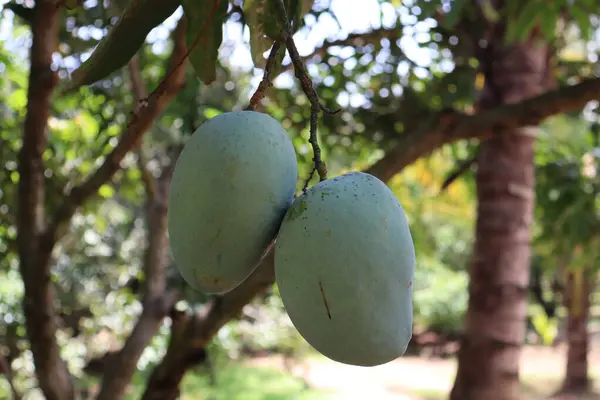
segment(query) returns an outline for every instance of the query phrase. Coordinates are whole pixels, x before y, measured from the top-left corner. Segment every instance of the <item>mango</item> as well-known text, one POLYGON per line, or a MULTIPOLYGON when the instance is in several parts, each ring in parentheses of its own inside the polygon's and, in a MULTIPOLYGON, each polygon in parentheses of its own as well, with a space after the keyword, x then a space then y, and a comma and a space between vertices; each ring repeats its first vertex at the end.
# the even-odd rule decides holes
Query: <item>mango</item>
POLYGON ((184 280, 194 289, 209 294, 222 294, 231 291, 245 280, 256 268, 273 242, 285 213, 293 201, 298 175, 298 168, 295 150, 291 140, 279 122, 265 114, 252 111, 235 111, 218 115, 200 126, 185 145, 175 165, 168 200, 168 230, 171 249, 175 263, 184 280))
POLYGON ((275 246, 275 268, 276 280, 283 303, 292 322, 303 338, 320 353, 337 362, 359 366, 375 366, 389 362, 403 355, 412 337, 413 309, 412 292, 415 264, 415 250, 407 219, 400 203, 388 187, 373 175, 360 172, 350 172, 314 185, 303 195, 295 199, 282 222, 275 246))

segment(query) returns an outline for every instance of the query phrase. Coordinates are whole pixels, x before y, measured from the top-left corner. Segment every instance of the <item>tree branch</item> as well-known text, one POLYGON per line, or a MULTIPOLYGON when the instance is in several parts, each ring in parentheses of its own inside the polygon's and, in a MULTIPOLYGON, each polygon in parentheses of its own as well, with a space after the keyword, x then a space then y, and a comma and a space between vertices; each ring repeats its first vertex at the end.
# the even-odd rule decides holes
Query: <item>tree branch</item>
POLYGON ((46 131, 52 93, 58 82, 58 76, 51 68, 53 51, 57 48, 61 10, 54 1, 37 1, 32 12, 32 44, 30 50, 30 68, 27 99, 27 113, 24 124, 23 141, 18 158, 19 181, 18 186, 17 221, 17 242, 20 271, 24 284, 23 308, 26 320, 27 333, 33 355, 36 375, 41 389, 47 400, 69 400, 74 398, 74 393, 66 363, 62 360, 56 337, 57 320, 54 308, 50 271, 50 250, 44 247, 43 236, 45 228, 44 187, 44 164, 42 156, 47 144, 46 131))
POLYGON ((472 168, 474 164, 476 164, 479 153, 479 147, 474 155, 465 160, 461 161, 458 165, 446 178, 443 182, 441 186, 440 191, 441 192, 445 191, 448 187, 464 174, 472 168))
POLYGON ((388 155, 371 166, 367 171, 385 181, 389 180, 403 168, 420 158, 447 144, 466 139, 485 139, 494 134, 504 134, 519 127, 528 126, 538 126, 544 119, 557 114, 580 110, 584 108, 589 101, 600 100, 600 78, 584 79, 578 84, 557 89, 518 103, 499 106, 470 116, 459 116, 448 124, 437 122, 423 129, 404 134, 398 139, 398 143, 389 151, 388 155))
POLYGON ((266 65, 264 71, 263 77, 258 87, 255 92, 251 97, 249 104, 245 109, 255 111, 257 107, 260 102, 266 95, 267 90, 272 87, 272 74, 275 63, 277 59, 277 54, 282 45, 281 41, 276 40, 273 44, 267 60, 266 65))
MULTIPOLYGON (((148 242, 144 258, 143 310, 133 330, 120 351, 110 358, 104 370, 101 390, 97 397, 98 400, 116 400, 124 398, 128 386, 137 368, 137 363, 143 352, 160 328, 162 321, 179 298, 179 293, 165 291, 165 269, 168 259, 167 212, 168 191, 176 158, 172 157, 169 165, 164 168, 160 178, 156 179, 150 173, 141 154, 141 147, 138 154, 139 167, 142 171, 142 181, 146 189, 147 197, 147 216, 148 242)), ((129 65, 131 81, 137 103, 141 105, 141 101, 146 95, 142 80, 137 63, 137 59, 133 59, 129 65)))
POLYGON ((136 103, 134 107, 134 113, 139 111, 140 105, 141 107, 143 101, 147 96, 145 85, 143 78, 142 79, 139 63, 139 59, 136 53, 132 58, 128 64, 128 68, 130 76, 130 81, 134 95, 136 103))
POLYGON ((133 112, 129 122, 118 143, 115 147, 106 157, 102 165, 84 182, 70 191, 57 211, 49 228, 46 236, 46 244, 50 247, 65 234, 71 218, 77 209, 89 198, 96 194, 99 188, 106 182, 121 168, 120 164, 127 153, 138 146, 142 137, 149 129, 171 100, 183 86, 185 81, 185 68, 187 64, 181 61, 187 54, 185 39, 185 18, 182 18, 173 33, 174 48, 170 61, 170 67, 166 77, 155 91, 146 99, 135 107, 139 107, 138 112, 133 112))
MULTIPOLYGON (((397 26, 392 28, 380 28, 365 32, 355 33, 350 33, 346 38, 333 40, 327 40, 322 43, 321 46, 317 47, 308 55, 301 57, 301 61, 305 64, 317 57, 323 58, 323 57, 332 47, 343 47, 350 46, 355 48, 386 38, 391 41, 396 40, 401 32, 397 26)), ((282 73, 290 70, 294 67, 292 62, 281 67, 280 73, 282 73)))
MULTIPOLYGON (((134 55, 128 64, 131 85, 135 100, 134 112, 138 112, 139 107, 143 104, 143 101, 147 96, 144 82, 140 72, 139 59, 137 55, 134 55)), ((139 168, 141 175, 141 180, 144 186, 147 198, 150 201, 155 199, 157 191, 156 185, 156 181, 147 167, 147 161, 145 157, 142 144, 136 150, 138 168, 139 168)))

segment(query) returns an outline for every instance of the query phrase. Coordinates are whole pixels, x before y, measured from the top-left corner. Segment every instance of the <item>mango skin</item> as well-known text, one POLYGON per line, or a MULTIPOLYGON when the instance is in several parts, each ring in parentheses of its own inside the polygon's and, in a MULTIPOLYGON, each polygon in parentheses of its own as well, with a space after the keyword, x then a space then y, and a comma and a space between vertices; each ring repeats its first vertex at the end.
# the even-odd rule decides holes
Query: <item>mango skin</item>
POLYGON ((267 115, 252 111, 236 111, 222 114, 209 120, 199 127, 186 144, 177 161, 172 178, 168 203, 168 228, 172 253, 179 271, 187 283, 196 290, 209 294, 221 294, 229 292, 240 284, 253 272, 276 235, 286 211, 292 203, 298 177, 298 168, 295 150, 291 140, 279 122, 267 115))
POLYGON ((293 324, 306 341, 322 354, 337 362, 359 366, 375 366, 389 362, 403 355, 412 337, 413 310, 412 291, 415 263, 415 251, 407 220, 402 207, 392 192, 382 181, 371 175, 359 172, 352 172, 319 183, 310 188, 305 195, 298 197, 286 214, 275 244, 275 267, 276 279, 284 305, 293 324))

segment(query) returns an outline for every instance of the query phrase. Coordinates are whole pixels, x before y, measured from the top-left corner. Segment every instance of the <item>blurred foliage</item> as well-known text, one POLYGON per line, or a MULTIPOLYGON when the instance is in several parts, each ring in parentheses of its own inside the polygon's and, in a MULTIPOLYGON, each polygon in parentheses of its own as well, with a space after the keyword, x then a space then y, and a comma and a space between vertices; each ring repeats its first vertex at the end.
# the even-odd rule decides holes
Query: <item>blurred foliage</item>
POLYGON ((572 261, 568 264, 573 268, 585 266, 595 268, 600 268, 600 144, 597 129, 599 115, 592 113, 596 119, 591 122, 585 120, 566 117, 553 121, 550 130, 562 130, 564 140, 551 134, 558 145, 550 147, 542 141, 542 146, 538 151, 539 166, 537 170, 537 208, 536 219, 539 226, 539 234, 536 241, 538 253, 555 259, 565 256, 572 261), (586 256, 578 258, 570 257, 579 245, 586 256))
POLYGON ((535 286, 534 293, 536 301, 529 305, 532 325, 544 344, 550 344, 558 333, 558 318, 563 307, 565 285, 568 283, 567 274, 568 270, 581 269, 587 271, 597 271, 600 266, 600 154, 598 128, 600 119, 595 109, 590 109, 585 117, 561 116, 555 117, 545 123, 540 132, 541 134, 536 153, 537 172, 535 226, 535 235, 533 245, 534 257, 532 261, 532 282, 535 286), (583 257, 575 257, 577 247, 582 251, 583 257))

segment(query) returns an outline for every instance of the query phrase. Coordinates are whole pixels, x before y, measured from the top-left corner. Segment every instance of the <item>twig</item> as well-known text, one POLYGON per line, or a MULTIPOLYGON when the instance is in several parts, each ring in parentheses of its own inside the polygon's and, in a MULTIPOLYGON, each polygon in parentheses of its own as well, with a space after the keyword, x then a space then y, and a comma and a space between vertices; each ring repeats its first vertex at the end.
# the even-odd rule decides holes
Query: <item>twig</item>
POLYGON ((456 169, 451 173, 447 177, 442 184, 440 189, 440 193, 445 191, 449 186, 465 173, 476 163, 479 152, 478 149, 475 154, 467 159, 460 162, 456 169))
MULTIPOLYGON (((361 32, 351 33, 343 39, 329 40, 324 41, 321 45, 317 47, 308 55, 301 57, 302 63, 307 63, 317 57, 323 58, 326 53, 327 55, 328 50, 334 47, 344 47, 348 46, 357 47, 363 46, 385 38, 388 38, 391 42, 398 37, 399 27, 394 27, 392 28, 380 28, 365 32, 361 32)), ((293 63, 288 63, 290 64, 283 65, 280 74, 293 68, 293 63)), ((412 64, 415 64, 407 56, 405 62, 412 64)))
POLYGON ((245 110, 250 110, 254 111, 259 103, 266 95, 266 91, 273 85, 272 78, 273 70, 279 49, 281 48, 282 41, 276 40, 273 44, 266 63, 263 77, 257 88, 255 92, 251 97, 249 104, 245 110))
POLYGON ((147 95, 143 79, 140 72, 139 59, 136 53, 132 58, 128 64, 129 73, 130 77, 130 81, 135 101, 136 102, 133 109, 135 114, 137 113, 147 95))
MULTIPOLYGON (((147 95, 142 77, 140 72, 140 68, 137 55, 135 55, 130 61, 128 65, 130 76, 130 81, 134 95, 135 104, 134 107, 134 113, 137 113, 147 95)), ((136 150, 138 168, 141 174, 141 179, 145 189, 147 198, 148 201, 152 201, 156 198, 157 190, 156 180, 153 176, 147 165, 148 161, 145 156, 142 144, 136 150)))
POLYGON ((311 79, 308 74, 294 42, 290 25, 283 1, 279 0, 277 4, 280 17, 284 26, 284 30, 282 33, 282 39, 285 43, 287 49, 293 64, 296 78, 300 81, 301 87, 311 104, 310 133, 309 142, 313 149, 313 157, 314 167, 304 185, 303 192, 306 192, 307 187, 315 171, 319 174, 320 181, 327 179, 327 168, 325 163, 321 158, 321 150, 318 141, 317 131, 318 119, 318 114, 322 111, 330 115, 336 114, 342 110, 330 111, 321 104, 311 79))
POLYGON ((329 115, 334 115, 342 111, 339 109, 334 111, 330 110, 320 103, 318 96, 304 65, 303 59, 299 54, 292 36, 291 28, 284 5, 281 1, 277 2, 279 13, 284 25, 284 29, 281 38, 275 41, 270 52, 265 68, 263 78, 254 94, 252 96, 246 110, 255 110, 258 104, 265 96, 267 91, 273 84, 272 80, 273 70, 281 44, 284 43, 290 55, 294 69, 296 78, 299 80, 303 91, 306 95, 311 104, 310 131, 310 135, 309 142, 313 149, 313 160, 314 166, 305 182, 302 190, 305 193, 309 183, 316 171, 322 181, 327 179, 327 168, 325 163, 322 159, 317 133, 318 121, 318 116, 321 111, 329 115))

